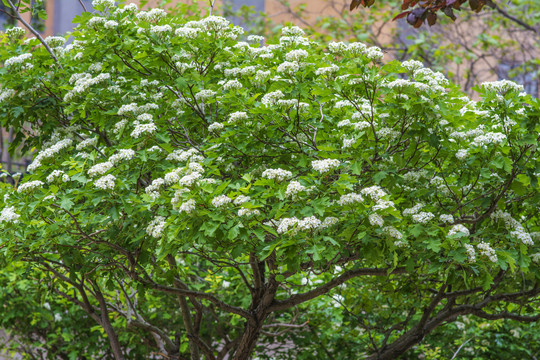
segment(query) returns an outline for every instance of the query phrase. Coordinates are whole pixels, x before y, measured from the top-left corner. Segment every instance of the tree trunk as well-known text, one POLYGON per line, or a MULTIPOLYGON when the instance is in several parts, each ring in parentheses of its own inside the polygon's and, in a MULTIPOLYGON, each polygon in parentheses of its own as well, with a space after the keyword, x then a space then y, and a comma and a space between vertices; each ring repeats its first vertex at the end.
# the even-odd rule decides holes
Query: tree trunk
POLYGON ((245 329, 237 349, 234 355, 233 360, 248 360, 252 353, 255 347, 263 324, 265 319, 251 319, 246 324, 245 329))

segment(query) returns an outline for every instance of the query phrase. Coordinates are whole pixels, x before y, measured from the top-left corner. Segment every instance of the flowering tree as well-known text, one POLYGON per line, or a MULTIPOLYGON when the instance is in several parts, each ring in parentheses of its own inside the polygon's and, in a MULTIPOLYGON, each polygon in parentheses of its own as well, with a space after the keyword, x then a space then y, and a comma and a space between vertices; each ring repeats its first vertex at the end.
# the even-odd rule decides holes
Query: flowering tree
POLYGON ((1 245, 3 260, 20 261, 41 272, 52 294, 80 307, 106 335, 116 359, 135 357, 118 334, 127 330, 152 338, 153 357, 176 359, 249 359, 252 355, 298 359, 318 357, 341 358, 344 350, 369 359, 394 359, 421 341, 428 333, 465 315, 530 322, 538 321, 539 267, 538 175, 540 167, 537 151, 540 103, 512 81, 485 83, 478 89, 484 100, 474 103, 443 77, 416 61, 381 63, 382 50, 359 43, 318 44, 304 37, 300 27, 283 28, 279 43, 262 46, 263 37, 253 36, 238 42, 244 31, 220 17, 192 18, 168 15, 162 10, 139 11, 133 4, 118 9, 112 0, 94 0, 95 14, 83 13, 70 45, 58 36, 44 39, 54 58, 38 39, 21 40, 22 31, 13 29, 3 38, 0 107, 1 124, 19 128, 18 141, 37 150, 27 176, 15 185, 2 184, 1 245), (340 350, 338 341, 325 348, 318 340, 349 325, 356 347, 340 350))

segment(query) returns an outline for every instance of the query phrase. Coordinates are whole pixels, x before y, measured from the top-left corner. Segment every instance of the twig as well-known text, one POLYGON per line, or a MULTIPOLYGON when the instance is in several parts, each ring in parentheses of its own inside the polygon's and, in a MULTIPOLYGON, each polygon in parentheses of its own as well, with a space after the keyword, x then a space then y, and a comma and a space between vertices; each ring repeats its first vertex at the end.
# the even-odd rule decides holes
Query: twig
POLYGON ((451 359, 449 360, 451 360, 455 359, 462 347, 466 344, 475 337, 471 337, 462 344, 459 347, 453 355, 451 359))
POLYGON ((82 6, 84 11, 87 12, 88 12, 88 11, 82 0, 78 0, 81 5, 82 6))
POLYGON ((504 17, 518 24, 527 30, 533 32, 538 33, 538 31, 530 25, 515 17, 514 17, 503 10, 495 3, 493 1, 489 0, 487 4, 490 7, 495 10, 504 17))
POLYGON ((63 69, 57 58, 54 54, 52 50, 39 33, 29 24, 23 19, 18 11, 18 8, 14 6, 11 0, 6 0, 9 5, 14 12, 15 12, 15 16, 31 33, 35 35, 47 50, 48 51, 55 62, 61 69, 63 69))
POLYGON ((215 0, 212 0, 210 7, 209 17, 210 16, 212 16, 215 2, 215 0))

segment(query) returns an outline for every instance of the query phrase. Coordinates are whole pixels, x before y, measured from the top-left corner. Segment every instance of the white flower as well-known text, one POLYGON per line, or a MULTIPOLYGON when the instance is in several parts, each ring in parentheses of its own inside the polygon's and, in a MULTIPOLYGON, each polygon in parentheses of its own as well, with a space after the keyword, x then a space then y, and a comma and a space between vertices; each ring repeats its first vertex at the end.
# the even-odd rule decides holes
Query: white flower
POLYGON ((183 186, 190 187, 198 180, 202 178, 202 174, 201 174, 197 172, 193 172, 193 173, 184 176, 179 180, 179 184, 183 186))
POLYGON ((491 144, 498 145, 503 143, 506 139, 506 135, 502 133, 499 133, 489 132, 483 135, 482 135, 475 138, 471 145, 483 146, 484 145, 491 144))
POLYGON ((23 28, 18 27, 14 27, 9 29, 8 29, 5 31, 8 36, 11 37, 15 37, 15 38, 23 36, 26 32, 23 28))
POLYGON ((523 228, 510 232, 510 235, 516 238, 522 242, 523 244, 532 246, 534 243, 530 234, 526 232, 523 228))
POLYGON ((477 243, 477 248, 479 249, 481 254, 486 256, 490 259, 489 260, 493 262, 497 262, 498 258, 494 251, 489 244, 482 241, 478 244, 477 243))
POLYGON ((178 210, 180 213, 184 212, 188 214, 190 214, 195 210, 196 204, 195 200, 191 199, 181 204, 178 210))
POLYGON ((131 132, 130 136, 134 138, 137 138, 143 134, 152 134, 156 132, 157 130, 157 126, 153 123, 148 123, 144 124, 140 124, 136 125, 134 130, 131 132))
POLYGON ((215 207, 221 207, 231 202, 232 200, 228 196, 224 195, 222 195, 215 197, 212 201, 212 205, 215 207))
POLYGON ((263 172, 262 175, 263 178, 272 179, 274 179, 279 182, 279 181, 283 181, 284 179, 292 177, 292 173, 289 171, 278 168, 279 169, 268 169, 263 172))
MULTIPOLYGON (((383 228, 383 231, 389 235, 391 237, 399 240, 402 239, 402 233, 395 228, 391 226, 387 226, 383 228)), ((394 244, 399 247, 396 243, 394 244)))
POLYGON ((464 244, 464 246, 467 252, 468 256, 468 262, 472 263, 475 262, 476 257, 476 253, 474 248, 472 245, 468 244, 464 244))
POLYGON ((364 195, 368 196, 373 200, 375 201, 387 195, 385 191, 380 187, 376 185, 370 187, 362 189, 361 192, 364 195))
POLYGON ((434 216, 434 214, 430 212, 420 212, 420 213, 412 215, 412 218, 414 222, 425 224, 431 220, 434 216))
POLYGON ((401 65, 402 67, 411 72, 413 72, 424 67, 423 63, 419 61, 415 60, 407 60, 409 61, 404 61, 401 65))
POLYGON ((340 163, 340 161, 336 159, 326 159, 322 160, 315 160, 311 162, 313 169, 322 174, 326 173, 339 167, 340 163))
POLYGON ((146 229, 147 234, 155 238, 159 238, 163 236, 163 231, 166 224, 165 218, 161 216, 157 216, 154 220, 152 220, 146 229))
POLYGON ((100 163, 93 166, 88 170, 88 175, 92 177, 96 176, 97 175, 101 175, 105 173, 111 169, 114 165, 112 162, 108 161, 106 162, 100 163))
POLYGON ((361 202, 365 199, 359 194, 355 193, 348 193, 350 194, 341 195, 340 199, 338 200, 338 204, 341 206, 348 205, 361 202))
POLYGON ((9 207, 4 207, 0 213, 0 223, 5 222, 7 222, 18 223, 20 215, 15 212, 15 208, 16 207, 13 206, 9 207))
POLYGON ((57 177, 61 177, 63 182, 66 182, 70 180, 69 176, 62 171, 60 170, 54 170, 48 175, 46 179, 48 183, 50 183, 54 181, 57 177))
POLYGON ((18 186, 17 191, 19 193, 29 192, 37 188, 41 188, 44 183, 43 182, 39 180, 34 180, 36 181, 31 181, 20 185, 18 186))
POLYGON ((278 227, 276 231, 280 234, 286 233, 288 231, 297 224, 299 220, 295 217, 291 217, 293 218, 284 218, 280 220, 278 227))
POLYGON ((465 159, 468 155, 468 150, 464 149, 461 149, 457 151, 456 155, 455 155, 457 159, 461 160, 465 159))
POLYGON ((236 205, 240 205, 246 202, 250 201, 250 197, 248 196, 243 195, 239 195, 234 201, 235 206, 236 205))
POLYGON ((195 99, 204 101, 205 100, 210 99, 216 96, 216 92, 211 90, 202 90, 195 94, 195 99))
POLYGON ((419 203, 417 204, 411 208, 404 209, 402 213, 404 215, 413 215, 418 213, 425 205, 423 203, 419 203))
POLYGON ((307 231, 311 230, 315 230, 319 228, 321 226, 322 222, 314 216, 310 216, 298 221, 297 224, 297 229, 307 231))
POLYGON ((367 48, 365 52, 366 57, 371 60, 376 61, 383 60, 381 59, 385 56, 384 55, 381 49, 375 46, 369 48, 367 48))
POLYGON ((256 209, 255 209, 242 208, 238 210, 238 216, 245 217, 253 216, 256 215, 260 215, 260 211, 256 209))
POLYGON ((302 185, 297 181, 291 181, 288 185, 285 194, 286 197, 294 197, 299 193, 306 190, 306 187, 302 185))
POLYGON ((242 112, 240 111, 238 112, 230 113, 228 123, 232 124, 235 123, 240 120, 244 120, 248 118, 248 116, 246 112, 242 112))
POLYGON ((450 229, 447 236, 451 236, 456 234, 459 233, 463 233, 467 235, 467 236, 471 234, 470 233, 469 231, 464 225, 460 224, 456 224, 450 229))
POLYGON ((230 80, 223 84, 223 89, 226 90, 236 89, 240 89, 243 87, 241 83, 238 80, 234 79, 235 80, 230 80))
POLYGON ((286 60, 290 61, 299 62, 304 59, 309 55, 307 51, 302 49, 296 49, 298 50, 293 50, 289 52, 285 55, 286 60))
POLYGON ((291 26, 293 27, 283 27, 282 30, 282 35, 287 36, 304 36, 305 33, 304 32, 300 27, 296 26, 291 26))
POLYGON ((218 122, 213 122, 215 123, 210 124, 207 130, 211 132, 221 130, 224 126, 223 124, 218 122))
POLYGON ((356 141, 353 137, 352 139, 343 139, 343 143, 342 148, 348 148, 352 146, 356 141))
POLYGON ((279 90, 265 94, 261 99, 261 101, 267 108, 269 105, 273 105, 278 99, 280 99, 284 97, 284 94, 279 90))
POLYGON ((382 227, 384 224, 384 219, 379 215, 374 213, 374 214, 369 215, 369 221, 372 226, 377 226, 382 227))
POLYGON ((98 138, 96 137, 92 137, 94 138, 88 138, 82 141, 76 145, 76 149, 79 150, 81 150, 87 147, 92 146, 96 146, 98 141, 98 138))
POLYGON ((113 165, 117 165, 119 162, 133 159, 135 155, 135 151, 131 149, 120 149, 118 152, 110 157, 109 160, 113 165))
POLYGON ((247 37, 247 41, 251 43, 259 43, 265 40, 263 36, 254 35, 250 35, 247 37))
POLYGON ((335 217, 328 217, 326 218, 325 218, 321 224, 320 223, 319 229, 324 229, 334 225, 338 223, 339 221, 339 219, 335 217))
POLYGON ((94 181, 94 186, 101 189, 106 190, 110 189, 110 190, 114 189, 116 177, 110 174, 107 175, 102 177, 94 181))
POLYGON ((7 59, 4 64, 4 65, 6 68, 16 65, 22 64, 28 60, 32 57, 32 54, 28 53, 17 56, 7 59))
POLYGON ((318 68, 315 72, 316 75, 325 75, 327 76, 335 74, 339 69, 339 66, 332 64, 331 66, 327 67, 318 68))
POLYGON ((444 223, 453 223, 454 221, 454 219, 452 215, 448 214, 442 214, 439 216, 439 220, 444 223))
POLYGON ((277 71, 279 73, 283 73, 289 75, 294 75, 299 69, 299 64, 295 61, 292 62, 286 61, 284 62, 278 66, 277 71))
POLYGON ((509 80, 500 80, 502 81, 489 82, 485 82, 480 85, 485 88, 488 91, 494 91, 500 93, 505 93, 511 91, 521 92, 524 91, 524 86, 509 80))

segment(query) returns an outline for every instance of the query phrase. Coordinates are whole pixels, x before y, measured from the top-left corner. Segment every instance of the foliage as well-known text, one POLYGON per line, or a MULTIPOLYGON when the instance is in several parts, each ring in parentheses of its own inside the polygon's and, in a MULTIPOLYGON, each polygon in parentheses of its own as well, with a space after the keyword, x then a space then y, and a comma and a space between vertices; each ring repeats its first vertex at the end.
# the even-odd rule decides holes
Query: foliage
POLYGON ((132 4, 118 9, 111 0, 94 0, 98 14, 83 13, 69 46, 59 37, 45 39, 58 63, 37 39, 23 40, 12 34, 2 39, 0 123, 19 130, 14 144, 37 149, 28 175, 14 186, 2 183, 1 248, 5 262, 22 261, 34 277, 43 278, 56 307, 77 305, 107 336, 114 358, 169 358, 246 359, 252 356, 302 359, 325 353, 331 358, 393 359, 405 353, 433 331, 468 314, 490 321, 507 318, 528 323, 538 320, 539 268, 538 176, 540 165, 537 153, 540 103, 510 81, 487 83, 477 88, 483 100, 471 101, 443 76, 415 61, 382 63, 382 50, 359 43, 321 43, 307 39, 298 27, 284 27, 278 43, 262 46, 257 35, 238 42, 244 31, 220 17, 183 14, 172 16, 161 10, 138 11, 132 4), (135 343, 139 335, 147 344, 135 343))

